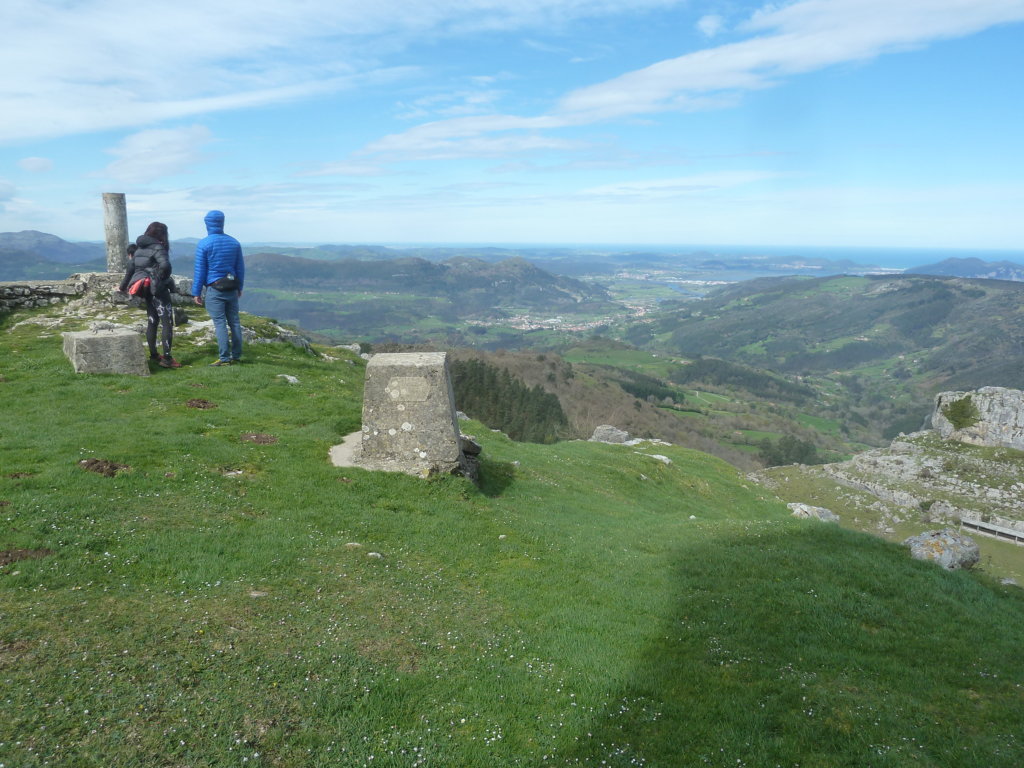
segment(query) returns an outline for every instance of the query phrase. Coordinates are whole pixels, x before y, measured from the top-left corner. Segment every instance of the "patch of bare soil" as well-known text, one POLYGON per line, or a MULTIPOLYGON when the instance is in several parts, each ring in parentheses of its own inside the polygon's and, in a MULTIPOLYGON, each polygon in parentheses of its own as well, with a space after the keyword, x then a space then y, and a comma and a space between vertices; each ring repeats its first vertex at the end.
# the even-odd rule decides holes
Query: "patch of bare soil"
POLYGON ((40 559, 48 556, 54 554, 52 550, 44 549, 31 550, 25 549, 16 549, 14 550, 8 550, 0 551, 0 567, 22 560, 33 559, 40 559))
POLYGON ((130 469, 129 466, 102 459, 91 458, 80 461, 79 464, 82 468, 107 477, 114 477, 119 470, 130 469))
POLYGON ((28 472, 16 472, 8 474, 8 478, 13 479, 21 479, 25 478, 32 477, 34 473, 28 472))
POLYGON ((208 409, 217 408, 216 404, 204 399, 198 398, 188 399, 186 405, 191 408, 202 409, 208 409))
POLYGON ((256 433, 245 433, 241 435, 241 440, 244 442, 252 442, 261 445, 266 445, 276 443, 279 439, 276 437, 268 434, 256 433))

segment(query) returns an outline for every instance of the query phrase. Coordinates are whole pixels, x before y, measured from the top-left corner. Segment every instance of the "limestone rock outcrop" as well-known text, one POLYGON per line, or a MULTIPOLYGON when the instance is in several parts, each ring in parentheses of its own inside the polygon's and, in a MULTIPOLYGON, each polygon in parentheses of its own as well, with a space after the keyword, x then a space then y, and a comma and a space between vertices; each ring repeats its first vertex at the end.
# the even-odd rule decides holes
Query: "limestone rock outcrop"
POLYGON ((970 392, 944 392, 936 395, 932 418, 932 425, 942 438, 980 446, 996 446, 1024 450, 1024 391, 999 387, 984 387, 970 392))
POLYGON ((799 502, 794 502, 787 505, 793 516, 802 519, 815 519, 825 522, 839 523, 840 517, 827 508, 809 505, 799 502))
POLYGON ((909 547, 912 558, 924 560, 932 560, 947 570, 968 569, 977 564, 980 558, 979 548, 972 538, 961 534, 950 528, 941 530, 929 531, 905 540, 904 545, 909 547))
POLYGON ((618 444, 623 444, 630 440, 629 433, 610 425, 598 425, 595 429, 589 441, 618 444))

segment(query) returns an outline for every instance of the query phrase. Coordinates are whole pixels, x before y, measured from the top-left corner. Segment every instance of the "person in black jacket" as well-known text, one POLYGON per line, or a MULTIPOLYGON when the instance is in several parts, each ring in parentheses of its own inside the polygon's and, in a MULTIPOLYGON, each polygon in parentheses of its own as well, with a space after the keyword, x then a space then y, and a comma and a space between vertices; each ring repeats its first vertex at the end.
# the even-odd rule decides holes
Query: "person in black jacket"
POLYGON ((163 368, 178 368, 181 364, 170 355, 173 337, 173 311, 170 294, 173 285, 169 255, 168 227, 160 222, 151 222, 144 234, 136 239, 134 254, 129 246, 130 259, 118 290, 145 299, 148 321, 146 334, 151 360, 155 360, 163 368), (161 330, 161 345, 162 353, 158 353, 156 342, 158 325, 161 330))

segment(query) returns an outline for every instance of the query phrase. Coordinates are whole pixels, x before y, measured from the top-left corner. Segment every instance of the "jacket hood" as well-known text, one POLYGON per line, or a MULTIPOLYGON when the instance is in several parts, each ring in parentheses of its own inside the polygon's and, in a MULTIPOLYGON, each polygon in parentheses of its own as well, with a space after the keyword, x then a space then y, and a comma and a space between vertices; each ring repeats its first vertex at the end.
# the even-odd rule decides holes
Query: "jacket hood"
POLYGON ((136 245, 140 248, 148 248, 156 245, 162 247, 165 245, 160 241, 153 237, 148 235, 140 235, 136 240, 136 245))
POLYGON ((223 234, 224 230, 224 213, 218 210, 210 210, 204 218, 208 234, 223 234))

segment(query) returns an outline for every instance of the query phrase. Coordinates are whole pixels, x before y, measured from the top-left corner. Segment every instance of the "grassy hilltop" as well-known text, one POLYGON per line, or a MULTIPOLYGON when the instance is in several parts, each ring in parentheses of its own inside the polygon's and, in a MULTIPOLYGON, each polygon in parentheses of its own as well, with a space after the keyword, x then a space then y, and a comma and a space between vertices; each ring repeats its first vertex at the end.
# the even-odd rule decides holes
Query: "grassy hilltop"
MULTIPOLYGON (((48 328, 41 313, 0 316, 0 634, 0 763, 4 766, 646 766, 1020 766, 1024 760, 1023 592, 978 574, 952 573, 910 559, 902 547, 838 527, 790 518, 784 506, 719 459, 681 448, 567 442, 548 446, 514 443, 472 421, 462 427, 483 444, 482 484, 449 477, 429 480, 329 466, 327 449, 359 423, 363 362, 345 351, 317 357, 285 344, 248 344, 243 366, 211 369, 212 344, 180 334, 175 353, 186 366, 146 378, 76 375, 62 355, 59 331, 82 326, 78 319, 48 328)), ((245 316, 245 324, 263 330, 267 321, 245 316)))

